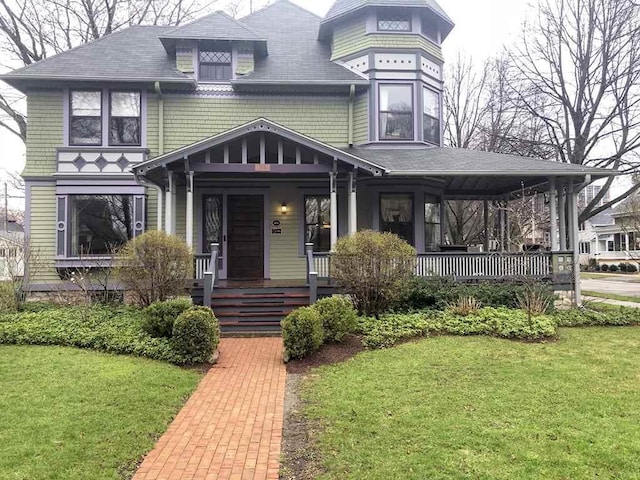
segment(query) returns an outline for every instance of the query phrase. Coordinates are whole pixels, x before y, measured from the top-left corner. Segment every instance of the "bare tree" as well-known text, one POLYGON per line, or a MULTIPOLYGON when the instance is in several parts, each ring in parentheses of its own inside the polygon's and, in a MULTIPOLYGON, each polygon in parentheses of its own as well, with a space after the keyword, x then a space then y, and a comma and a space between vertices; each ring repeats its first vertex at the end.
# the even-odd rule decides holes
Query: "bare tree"
POLYGON ((271 3, 271 0, 231 0, 226 3, 225 7, 225 11, 230 15, 235 18, 239 18, 246 14, 250 14, 258 10, 267 6, 271 3))
POLYGON ((29 237, 9 234, 5 234, 0 240, 0 250, 2 253, 4 268, 3 276, 7 279, 3 286, 9 288, 12 299, 12 305, 16 308, 21 308, 31 290, 32 281, 45 267, 42 253, 40 249, 32 245, 29 237))
MULTIPOLYGON (((632 0, 542 0, 536 19, 525 27, 521 44, 510 52, 513 69, 508 81, 528 113, 543 122, 559 160, 568 163, 621 170, 626 173, 638 172, 640 167, 633 154, 640 144, 640 5, 632 0)), ((580 223, 616 204, 640 188, 637 184, 606 202, 601 203, 615 181, 612 177, 580 214, 580 223)))
MULTIPOLYGON (((30 65, 45 58, 107 35, 125 27, 144 24, 163 25, 176 25, 190 19, 204 8, 210 9, 217 3, 200 0, 0 0, 0 54, 4 53, 5 62, 3 66, 7 68, 30 65)), ((22 108, 22 96, 13 90, 4 89, 0 93, 0 126, 20 137, 24 142, 26 138, 27 120, 22 108)))

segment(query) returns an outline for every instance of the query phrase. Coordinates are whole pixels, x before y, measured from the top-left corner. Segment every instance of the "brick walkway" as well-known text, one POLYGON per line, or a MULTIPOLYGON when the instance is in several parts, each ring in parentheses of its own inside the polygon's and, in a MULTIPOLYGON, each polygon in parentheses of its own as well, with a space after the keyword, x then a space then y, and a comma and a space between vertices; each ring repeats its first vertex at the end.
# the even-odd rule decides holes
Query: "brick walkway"
POLYGON ((282 359, 282 340, 278 338, 260 338, 240 339, 226 338, 221 341, 219 362, 208 373, 154 448, 145 459, 135 475, 133 480, 216 479, 231 479, 246 480, 278 479, 280 450, 281 446, 286 371, 282 359))

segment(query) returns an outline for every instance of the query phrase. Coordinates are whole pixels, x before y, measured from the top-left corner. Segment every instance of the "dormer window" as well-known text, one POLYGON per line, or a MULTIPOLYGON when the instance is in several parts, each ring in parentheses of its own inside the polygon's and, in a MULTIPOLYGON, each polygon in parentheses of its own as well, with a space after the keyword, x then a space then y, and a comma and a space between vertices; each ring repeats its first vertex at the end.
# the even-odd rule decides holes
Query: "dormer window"
POLYGON ((378 31, 406 32, 410 32, 412 30, 411 25, 411 14, 408 12, 404 13, 385 10, 378 11, 377 24, 378 31))
POLYGON ((379 94, 379 108, 380 140, 395 140, 399 141, 406 140, 414 140, 414 131, 413 126, 414 122, 413 105, 413 84, 381 84, 379 94))
POLYGON ((426 87, 423 90, 423 140, 440 146, 440 98, 438 93, 426 87))
POLYGON ((207 82, 226 82, 232 80, 232 55, 231 51, 218 49, 201 49, 199 52, 199 80, 207 82))

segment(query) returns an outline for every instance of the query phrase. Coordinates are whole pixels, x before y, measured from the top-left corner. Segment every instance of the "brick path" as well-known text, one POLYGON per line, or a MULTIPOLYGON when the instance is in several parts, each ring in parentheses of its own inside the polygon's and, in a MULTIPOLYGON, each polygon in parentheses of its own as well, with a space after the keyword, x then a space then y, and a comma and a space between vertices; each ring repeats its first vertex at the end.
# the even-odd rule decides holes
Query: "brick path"
POLYGON ((214 479, 263 480, 278 479, 280 450, 281 446, 286 371, 282 359, 282 340, 278 338, 256 338, 242 339, 226 338, 221 340, 219 361, 207 374, 191 397, 153 449, 145 459, 135 475, 134 480, 214 479))

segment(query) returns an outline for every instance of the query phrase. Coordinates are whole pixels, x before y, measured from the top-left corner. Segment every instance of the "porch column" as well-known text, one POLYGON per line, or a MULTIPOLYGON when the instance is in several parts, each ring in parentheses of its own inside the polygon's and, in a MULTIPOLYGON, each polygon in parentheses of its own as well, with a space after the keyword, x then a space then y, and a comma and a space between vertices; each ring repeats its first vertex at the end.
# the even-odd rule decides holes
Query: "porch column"
POLYGON ((550 222, 551 251, 558 251, 559 249, 558 227, 557 220, 557 212, 556 181, 555 177, 551 177, 549 183, 550 183, 549 198, 550 222))
POLYGON ((440 224, 440 244, 445 246, 447 238, 447 232, 446 209, 447 208, 446 199, 443 192, 440 196, 440 209, 439 214, 440 214, 439 218, 440 224))
POLYGON ((498 216, 499 223, 500 245, 500 251, 504 253, 505 251, 505 220, 504 209, 502 205, 502 201, 499 201, 499 205, 498 216))
POLYGON ((194 197, 193 193, 194 183, 194 173, 195 172, 191 171, 187 173, 186 179, 187 183, 186 188, 186 221, 185 230, 186 242, 189 247, 193 249, 194 217, 193 213, 194 211, 194 197))
POLYGON ((348 231, 349 235, 354 235, 357 231, 357 204, 356 181, 356 172, 350 172, 349 175, 349 219, 348 217, 349 225, 348 231))
POLYGON ((485 253, 489 251, 490 247, 489 224, 489 202, 485 199, 483 202, 484 227, 484 251, 485 253))
POLYGON ((165 195, 165 231, 168 235, 172 235, 174 233, 173 226, 173 218, 174 214, 173 207, 173 193, 175 190, 174 177, 173 172, 169 171, 167 174, 168 178, 168 186, 165 195))
POLYGON ((576 191, 572 182, 569 186, 568 196, 569 206, 569 212, 570 222, 569 226, 570 240, 570 247, 573 251, 573 267, 574 289, 574 304, 578 306, 582 305, 581 296, 579 251, 579 233, 578 196, 578 192, 576 191))
POLYGON ((333 251, 338 239, 338 216, 337 193, 337 172, 332 172, 328 175, 330 175, 330 228, 331 250, 333 251))
POLYGON ((562 252, 567 250, 567 231, 566 208, 566 199, 564 191, 564 186, 560 185, 557 191, 558 197, 559 219, 559 248, 562 252))
POLYGON ((511 251, 511 237, 510 222, 508 206, 509 204, 508 200, 505 200, 504 218, 505 230, 506 234, 505 235, 506 251, 509 252, 511 251))

